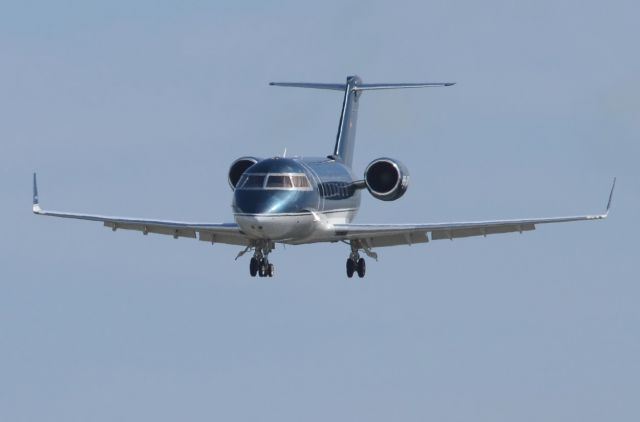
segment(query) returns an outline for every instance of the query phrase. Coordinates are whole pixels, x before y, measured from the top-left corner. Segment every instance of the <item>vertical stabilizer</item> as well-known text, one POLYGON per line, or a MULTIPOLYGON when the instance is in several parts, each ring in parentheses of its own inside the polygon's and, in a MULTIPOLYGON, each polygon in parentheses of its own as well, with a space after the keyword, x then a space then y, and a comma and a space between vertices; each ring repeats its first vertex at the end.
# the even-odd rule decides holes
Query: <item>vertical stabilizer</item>
POLYGON ((348 76, 346 84, 342 108, 333 156, 333 157, 342 161, 349 167, 352 165, 354 150, 357 119, 358 114, 359 98, 362 92, 356 89, 363 81, 357 76, 348 76))

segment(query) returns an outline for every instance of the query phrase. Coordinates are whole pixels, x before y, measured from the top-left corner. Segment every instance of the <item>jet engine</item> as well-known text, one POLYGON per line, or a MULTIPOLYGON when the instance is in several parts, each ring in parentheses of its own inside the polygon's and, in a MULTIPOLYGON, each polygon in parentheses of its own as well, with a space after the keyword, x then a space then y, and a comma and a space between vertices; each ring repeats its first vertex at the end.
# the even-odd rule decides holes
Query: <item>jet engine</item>
POLYGON ((388 158, 380 158, 371 162, 365 170, 364 179, 367 189, 375 198, 385 201, 392 201, 401 197, 406 191, 408 187, 409 177, 409 172, 403 164, 395 160, 388 158))
POLYGON ((257 163, 261 159, 254 157, 245 156, 237 159, 231 165, 229 169, 228 176, 228 181, 233 191, 237 184, 241 177, 247 169, 257 163))

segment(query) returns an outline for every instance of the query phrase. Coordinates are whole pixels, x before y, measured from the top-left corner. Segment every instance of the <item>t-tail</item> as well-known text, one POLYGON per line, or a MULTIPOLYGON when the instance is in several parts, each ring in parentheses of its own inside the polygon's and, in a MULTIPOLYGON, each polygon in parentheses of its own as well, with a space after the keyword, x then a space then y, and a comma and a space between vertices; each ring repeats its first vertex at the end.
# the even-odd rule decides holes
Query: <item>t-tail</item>
POLYGON ((394 83, 364 84, 359 76, 348 76, 344 84, 311 83, 297 82, 271 82, 270 85, 277 86, 320 89, 344 91, 344 95, 343 102, 334 151, 330 157, 341 161, 346 165, 351 167, 353 159, 358 111, 359 99, 363 91, 372 90, 391 89, 414 88, 449 86, 456 84, 452 82, 418 83, 394 83))

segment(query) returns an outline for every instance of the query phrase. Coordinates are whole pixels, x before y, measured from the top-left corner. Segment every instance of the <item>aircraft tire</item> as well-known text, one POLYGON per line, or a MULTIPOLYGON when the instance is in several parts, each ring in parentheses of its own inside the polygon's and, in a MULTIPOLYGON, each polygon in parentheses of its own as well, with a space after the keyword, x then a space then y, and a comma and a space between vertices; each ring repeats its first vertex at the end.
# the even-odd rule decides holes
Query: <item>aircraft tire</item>
POLYGON ((359 277, 362 278, 365 276, 366 270, 366 264, 364 258, 360 258, 357 263, 357 272, 359 277))
POLYGON ((351 258, 348 258, 346 264, 346 268, 347 276, 348 278, 352 278, 355 270, 356 264, 351 258))
POLYGON ((256 276, 258 272, 259 266, 258 260, 254 257, 252 257, 250 263, 250 274, 253 278, 254 277, 256 276))

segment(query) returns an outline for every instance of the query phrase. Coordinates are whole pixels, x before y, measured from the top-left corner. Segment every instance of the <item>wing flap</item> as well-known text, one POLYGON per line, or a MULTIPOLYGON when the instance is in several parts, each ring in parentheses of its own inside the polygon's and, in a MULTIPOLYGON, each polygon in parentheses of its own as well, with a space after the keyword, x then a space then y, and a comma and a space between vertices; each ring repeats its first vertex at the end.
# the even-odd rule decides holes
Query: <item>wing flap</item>
POLYGON ((241 232, 235 233, 224 233, 211 231, 207 231, 201 230, 199 233, 199 240, 207 242, 214 244, 219 243, 242 246, 246 246, 250 243, 246 236, 244 236, 241 232))
POLYGON ((521 232, 535 230, 535 225, 530 223, 525 224, 510 224, 494 226, 459 228, 455 228, 440 230, 433 230, 431 233, 431 239, 434 240, 448 239, 469 237, 478 236, 484 236, 494 234, 498 234, 514 232, 521 232))
POLYGON ((172 237, 176 238, 181 237, 196 238, 196 230, 189 228, 178 228, 171 226, 164 226, 156 224, 131 223, 125 222, 117 222, 108 220, 104 222, 104 226, 110 228, 114 231, 122 229, 123 230, 128 230, 139 231, 146 235, 150 233, 174 236, 172 237))
POLYGON ((410 245, 420 243, 425 243, 429 241, 427 233, 423 231, 414 231, 410 232, 386 235, 379 235, 368 239, 367 244, 371 247, 380 247, 402 245, 410 245))

